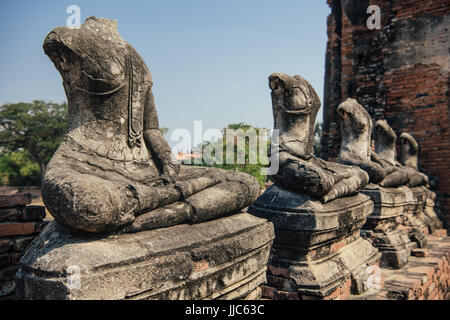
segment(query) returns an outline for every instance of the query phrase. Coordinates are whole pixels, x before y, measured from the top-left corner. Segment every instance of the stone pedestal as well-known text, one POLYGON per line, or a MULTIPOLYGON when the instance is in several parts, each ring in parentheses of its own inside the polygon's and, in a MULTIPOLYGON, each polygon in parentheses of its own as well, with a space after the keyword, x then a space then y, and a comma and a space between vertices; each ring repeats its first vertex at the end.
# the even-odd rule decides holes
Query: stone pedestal
POLYGON ((425 209, 426 203, 428 196, 428 189, 424 187, 416 187, 408 189, 412 192, 412 200, 410 205, 406 206, 406 217, 405 224, 411 231, 414 236, 412 240, 417 243, 419 248, 425 247, 427 242, 426 239, 426 235, 430 233, 430 229, 428 225, 430 224, 430 220, 425 214, 425 209))
POLYGON ((437 199, 436 193, 432 191, 425 187, 421 187, 425 192, 426 196, 424 200, 423 213, 424 222, 428 228, 428 233, 432 234, 436 231, 443 229, 443 223, 439 216, 437 212, 439 210, 436 203, 437 199))
POLYGON ((274 236, 273 226, 265 220, 246 214, 239 214, 212 221, 193 225, 182 225, 140 233, 104 236, 89 236, 71 233, 65 228, 52 221, 34 242, 21 261, 21 268, 17 276, 18 294, 20 299, 200 299, 227 299, 258 298, 259 286, 266 282, 266 269, 270 249, 274 236))
POLYGON ((249 213, 268 220, 274 224, 276 237, 271 252, 268 269, 268 286, 279 292, 278 297, 283 297, 303 299, 324 299, 351 280, 351 285, 347 286, 350 292, 350 286, 354 293, 361 293, 367 289, 366 281, 369 276, 367 271, 369 267, 378 263, 380 256, 379 252, 367 241, 360 237, 360 229, 365 223, 368 216, 373 210, 373 204, 368 197, 361 194, 355 196, 340 198, 331 202, 324 204, 307 196, 290 192, 273 185, 248 209, 249 213))
MULTIPOLYGON (((372 241, 373 245, 379 249, 382 254, 380 265, 397 269, 408 263, 411 251, 414 246, 410 239, 412 228, 405 227, 405 220, 413 223, 416 219, 407 219, 408 208, 412 209, 415 208, 413 193, 407 187, 389 188, 384 188, 377 185, 370 184, 361 192, 370 197, 374 204, 374 209, 368 218, 362 232, 364 236, 372 241)), ((411 218, 413 217, 413 213, 410 213, 411 218)))

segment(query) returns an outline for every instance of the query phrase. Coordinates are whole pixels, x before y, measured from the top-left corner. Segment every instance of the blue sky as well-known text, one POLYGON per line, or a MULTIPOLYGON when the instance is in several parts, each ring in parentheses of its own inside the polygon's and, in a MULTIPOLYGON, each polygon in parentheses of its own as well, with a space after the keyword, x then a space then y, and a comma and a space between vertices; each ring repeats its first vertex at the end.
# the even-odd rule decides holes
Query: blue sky
POLYGON ((323 93, 326 35, 326 18, 330 11, 325 0, 227 0, 150 0, 110 1, 102 0, 38 1, 24 0, 10 1, 0 0, 0 41, 1 45, 0 74, 0 103, 26 101, 41 99, 59 102, 66 100, 59 73, 42 51, 42 43, 46 35, 55 27, 65 25, 68 15, 65 8, 73 4, 80 6, 82 23, 89 16, 105 17, 118 20, 119 32, 124 39, 136 48, 148 65, 155 81, 153 89, 155 95, 160 125, 171 129, 184 128, 192 131, 194 121, 202 119, 204 130, 211 128, 221 128, 230 123, 245 122, 258 127, 272 128, 273 124, 268 76, 274 72, 284 72, 292 75, 300 74, 310 81, 322 98, 323 93))

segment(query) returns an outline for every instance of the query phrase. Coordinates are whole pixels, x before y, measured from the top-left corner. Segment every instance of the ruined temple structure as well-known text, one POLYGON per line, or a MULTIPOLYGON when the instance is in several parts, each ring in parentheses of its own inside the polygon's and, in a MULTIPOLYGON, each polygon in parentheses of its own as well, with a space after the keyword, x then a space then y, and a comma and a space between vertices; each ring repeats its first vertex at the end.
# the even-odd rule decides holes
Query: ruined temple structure
POLYGON ((380 257, 378 250, 360 236, 360 231, 367 218, 373 211, 373 203, 368 196, 358 193, 369 183, 369 175, 358 167, 325 161, 313 155, 313 143, 314 125, 320 105, 320 100, 313 87, 301 76, 292 76, 282 73, 275 73, 269 77, 269 83, 272 93, 274 128, 280 130, 279 142, 272 142, 272 157, 278 156, 280 167, 278 173, 274 176, 275 184, 267 189, 248 209, 249 213, 268 220, 274 224, 276 237, 271 251, 268 268, 268 283, 264 287, 263 296, 272 299, 298 299, 302 300, 339 298, 348 299, 351 294, 361 294, 368 290, 367 280, 369 276, 368 269, 378 265, 380 257))
POLYGON ((407 133, 414 137, 420 146, 419 162, 422 170, 430 176, 431 189, 438 191, 443 214, 450 219, 450 151, 449 62, 448 42, 450 5, 447 0, 422 1, 418 0, 327 0, 332 12, 328 18, 328 40, 326 58, 323 139, 323 159, 337 160, 341 142, 340 124, 336 110, 340 104, 348 98, 355 98, 368 112, 374 121, 385 119, 393 129, 398 137, 403 133, 407 133), (366 12, 370 5, 377 5, 381 10, 381 29, 368 29, 367 21, 371 14, 366 12), (436 180, 436 176, 440 183, 436 186, 436 180))
POLYGON ((257 180, 247 174, 217 169, 179 166, 171 157, 172 152, 160 132, 152 90, 153 80, 146 64, 134 48, 120 37, 116 21, 103 18, 90 17, 78 30, 65 27, 55 28, 45 39, 43 48, 62 76, 64 88, 68 99, 69 119, 68 131, 49 164, 42 182, 43 202, 55 218, 35 240, 21 261, 21 268, 17 275, 17 294, 20 299, 229 299, 259 298, 261 291, 259 286, 266 281, 266 267, 274 235, 272 223, 242 212, 259 194, 260 188, 257 180))

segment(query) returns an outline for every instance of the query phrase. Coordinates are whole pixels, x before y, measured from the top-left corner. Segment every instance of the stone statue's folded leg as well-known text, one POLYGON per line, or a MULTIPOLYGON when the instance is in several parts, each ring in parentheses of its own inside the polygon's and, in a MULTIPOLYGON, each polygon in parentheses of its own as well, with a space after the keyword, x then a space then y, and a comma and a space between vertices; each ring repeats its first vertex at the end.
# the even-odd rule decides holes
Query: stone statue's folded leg
POLYGON ((429 179, 426 175, 411 168, 405 167, 406 172, 407 171, 409 178, 408 186, 411 187, 421 186, 424 185, 428 185, 429 181, 429 179))
POLYGON ((247 207, 256 200, 259 195, 260 187, 257 181, 252 177, 237 173, 231 173, 227 177, 227 181, 202 191, 192 196, 185 200, 193 210, 191 217, 191 223, 198 223, 215 219, 231 214, 236 213, 247 207), (240 178, 236 179, 239 174, 240 178))
POLYGON ((132 222, 135 218, 134 213, 138 205, 138 202, 134 195, 132 190, 125 185, 121 185, 117 183, 94 176, 80 173, 67 167, 49 168, 42 182, 42 196, 45 204, 57 222, 73 229, 86 232, 96 232, 100 233, 114 231, 132 222))
POLYGON ((152 230, 190 222, 193 213, 193 209, 188 203, 184 201, 179 201, 181 202, 176 202, 143 214, 136 218, 132 225, 129 226, 124 229, 123 232, 128 233, 132 233, 149 230, 152 230))
POLYGON ((321 197, 329 192, 335 182, 332 176, 318 166, 306 161, 300 160, 290 160, 284 165, 279 168, 279 172, 274 176, 274 180, 281 186, 289 190, 300 193, 305 193, 314 197, 321 197))
POLYGON ((230 214, 238 212, 251 204, 259 195, 260 187, 256 179, 248 175, 237 172, 228 172, 222 170, 220 173, 224 181, 217 184, 215 175, 194 178, 188 181, 180 182, 177 186, 178 190, 182 184, 185 189, 181 191, 184 200, 175 202, 143 214, 136 218, 132 225, 124 229, 124 232, 137 232, 167 227, 184 223, 198 223, 215 219, 230 214), (191 196, 188 192, 193 192, 191 196), (204 188, 199 190, 200 186, 204 188))
POLYGON ((178 186, 171 185, 155 187, 146 185, 126 179, 113 181, 93 175, 81 173, 65 165, 49 167, 42 183, 42 194, 44 202, 51 213, 59 223, 66 226, 79 231, 100 233, 116 231, 132 223, 136 217, 143 213, 183 200, 183 195, 190 195, 220 182, 215 178, 201 177, 194 179, 189 183, 185 182, 178 186))
POLYGON ((380 165, 379 164, 372 161, 366 160, 355 159, 347 157, 341 157, 340 162, 341 163, 345 165, 352 166, 356 166, 360 168, 369 174, 370 180, 370 182, 375 183, 379 183, 386 175, 387 174, 385 169, 380 165))
POLYGON ((351 175, 347 178, 345 178, 336 183, 328 194, 324 195, 322 199, 325 203, 341 197, 355 194, 365 187, 369 182, 369 177, 367 173, 357 167, 353 167, 345 166, 344 171, 351 175))
POLYGON ((386 188, 393 187, 397 187, 402 185, 406 185, 408 183, 409 179, 407 172, 404 170, 399 169, 394 171, 386 176, 379 184, 381 186, 386 188))

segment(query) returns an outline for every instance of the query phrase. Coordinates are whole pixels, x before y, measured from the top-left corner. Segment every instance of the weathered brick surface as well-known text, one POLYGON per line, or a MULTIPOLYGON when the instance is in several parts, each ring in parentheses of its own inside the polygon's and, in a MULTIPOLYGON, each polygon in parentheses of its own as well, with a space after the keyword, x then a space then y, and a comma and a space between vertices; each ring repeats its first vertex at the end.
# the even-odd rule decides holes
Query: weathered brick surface
POLYGON ((448 300, 450 291, 449 285, 450 275, 449 263, 450 253, 450 237, 444 237, 428 236, 430 246, 427 250, 429 255, 424 257, 415 256, 411 258, 410 262, 403 268, 399 270, 390 270, 382 268, 382 274, 384 278, 384 285, 380 290, 370 292, 362 296, 352 296, 351 299, 384 300, 448 300))
POLYGON ((330 160, 336 159, 340 146, 340 129, 336 109, 339 104, 348 97, 356 98, 368 111, 374 119, 386 119, 398 135, 403 132, 411 133, 418 141, 421 148, 420 163, 424 171, 438 178, 440 182, 437 189, 441 194, 442 210, 450 221, 450 173, 450 111, 449 107, 448 18, 450 11, 448 0, 423 1, 417 0, 385 0, 353 1, 327 0, 333 12, 328 19, 328 38, 326 62, 324 109, 323 157, 330 160), (372 4, 380 6, 382 17, 382 30, 369 30, 366 25, 366 21, 369 16, 366 12, 367 7, 372 4))
POLYGON ((19 194, 8 195, 0 194, 0 208, 9 207, 20 206, 27 205, 31 203, 31 195, 26 193, 17 193, 19 194))
POLYGON ((47 222, 42 220, 45 218, 45 208, 41 206, 25 206, 31 201, 31 196, 27 194, 18 194, 14 195, 0 195, 0 212, 0 300, 11 300, 16 298, 15 291, 15 275, 18 270, 20 261, 24 253, 35 237, 45 226, 47 222))
POLYGON ((22 235, 34 234, 36 230, 36 223, 34 222, 17 223, 13 222, 9 222, 5 223, 0 223, 0 237, 22 235))
POLYGON ((0 209, 0 222, 15 222, 19 221, 24 222, 40 220, 44 219, 46 215, 45 208, 42 206, 37 206, 31 205, 29 206, 22 206, 10 208, 6 208, 0 209))

